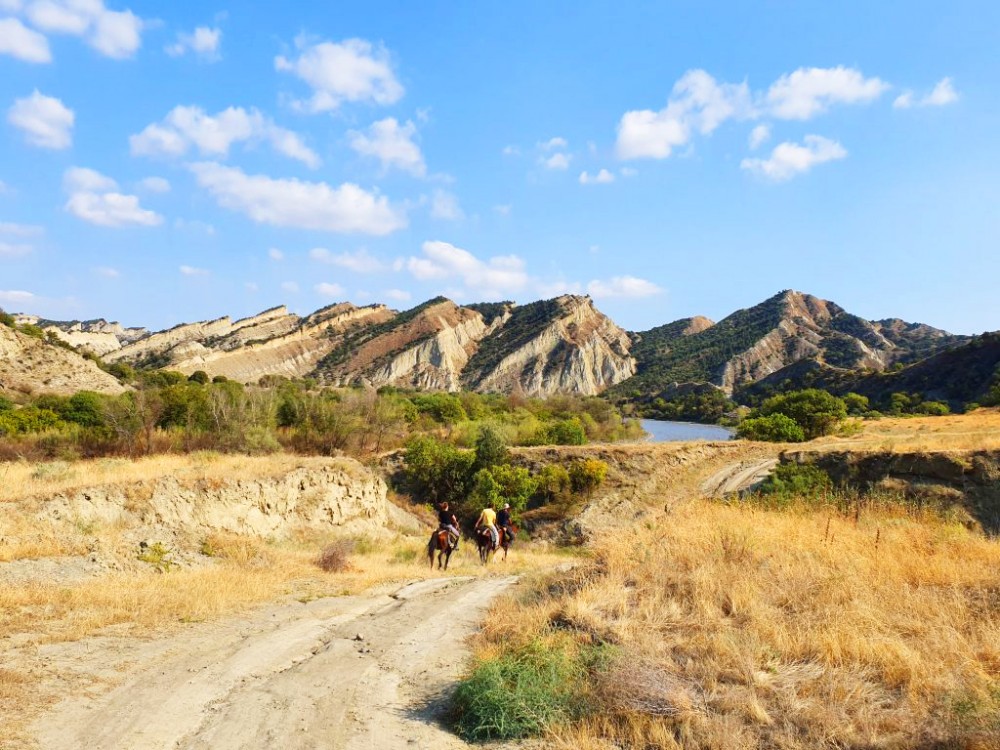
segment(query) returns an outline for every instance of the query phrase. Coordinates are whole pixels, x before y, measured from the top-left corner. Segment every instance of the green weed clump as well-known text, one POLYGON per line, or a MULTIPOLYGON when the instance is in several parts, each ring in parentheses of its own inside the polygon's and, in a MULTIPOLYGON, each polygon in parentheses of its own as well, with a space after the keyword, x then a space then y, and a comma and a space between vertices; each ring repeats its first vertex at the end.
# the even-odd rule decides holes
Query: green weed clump
POLYGON ((564 649, 548 647, 536 642, 523 649, 489 660, 480 661, 467 678, 460 683, 453 697, 452 716, 455 729, 464 738, 472 741, 517 739, 540 735, 551 726, 580 717, 587 705, 579 690, 586 676, 586 666, 580 655, 564 649))

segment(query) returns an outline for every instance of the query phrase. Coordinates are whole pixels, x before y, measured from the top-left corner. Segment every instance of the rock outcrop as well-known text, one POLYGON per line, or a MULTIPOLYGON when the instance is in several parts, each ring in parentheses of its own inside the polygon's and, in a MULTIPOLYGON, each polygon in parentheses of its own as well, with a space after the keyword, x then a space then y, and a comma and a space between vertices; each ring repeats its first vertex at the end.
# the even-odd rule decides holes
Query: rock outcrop
POLYGON ((0 324, 0 392, 19 392, 29 394, 71 394, 81 390, 87 390, 110 394, 118 394, 125 390, 119 381, 76 352, 20 332, 0 324))
POLYGON ((330 530, 335 528, 348 533, 372 533, 385 528, 392 517, 383 480, 353 459, 341 458, 327 461, 323 466, 300 467, 278 476, 250 477, 208 481, 184 482, 172 477, 164 477, 135 484, 114 484, 92 487, 54 496, 41 504, 39 514, 56 519, 67 518, 151 529, 161 536, 168 534, 198 535, 214 531, 225 531, 262 537, 283 538, 300 529, 330 530))
POLYGON ((627 333, 595 308, 589 296, 565 295, 557 298, 514 308, 505 323, 491 336, 483 341, 463 377, 465 384, 472 389, 485 392, 508 392, 519 390, 527 395, 544 396, 560 393, 595 395, 634 375, 635 362, 630 353, 631 341, 627 333))

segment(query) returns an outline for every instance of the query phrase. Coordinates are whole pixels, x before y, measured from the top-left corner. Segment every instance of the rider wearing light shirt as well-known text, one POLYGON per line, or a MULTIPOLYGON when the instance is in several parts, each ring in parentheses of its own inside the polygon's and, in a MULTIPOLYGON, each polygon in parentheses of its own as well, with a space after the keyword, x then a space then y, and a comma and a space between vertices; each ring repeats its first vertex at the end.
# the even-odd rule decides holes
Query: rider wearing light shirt
POLYGON ((495 549, 499 543, 498 532, 496 526, 496 521, 497 513, 491 508, 486 506, 482 511, 475 525, 475 529, 488 528, 495 549))

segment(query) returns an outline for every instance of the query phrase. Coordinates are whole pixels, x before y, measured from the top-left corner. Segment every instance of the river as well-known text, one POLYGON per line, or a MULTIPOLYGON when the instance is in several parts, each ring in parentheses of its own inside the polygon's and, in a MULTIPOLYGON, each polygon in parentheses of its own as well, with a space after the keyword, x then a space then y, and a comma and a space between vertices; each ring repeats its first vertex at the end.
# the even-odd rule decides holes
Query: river
POLYGON ((655 442, 666 442, 700 440, 719 441, 729 440, 733 433, 730 429, 715 425, 708 425, 696 423, 642 419, 641 424, 643 428, 650 436, 648 440, 655 442))

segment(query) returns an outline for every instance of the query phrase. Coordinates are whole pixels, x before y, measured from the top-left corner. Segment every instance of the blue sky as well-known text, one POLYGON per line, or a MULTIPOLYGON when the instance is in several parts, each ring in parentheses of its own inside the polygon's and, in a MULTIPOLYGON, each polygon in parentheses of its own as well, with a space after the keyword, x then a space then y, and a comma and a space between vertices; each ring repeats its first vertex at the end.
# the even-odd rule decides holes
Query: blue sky
POLYGON ((824 3, 412 2, 222 4, 104 0, 0 0, 0 307, 62 319, 103 317, 156 328, 228 314, 241 317, 281 303, 302 314, 338 300, 405 308, 440 293, 462 302, 507 298, 524 302, 565 292, 586 293, 621 325, 636 331, 696 313, 717 319, 789 287, 816 294, 867 318, 902 317, 967 334, 1000 328, 1000 138, 1000 5, 990 2, 824 3))

